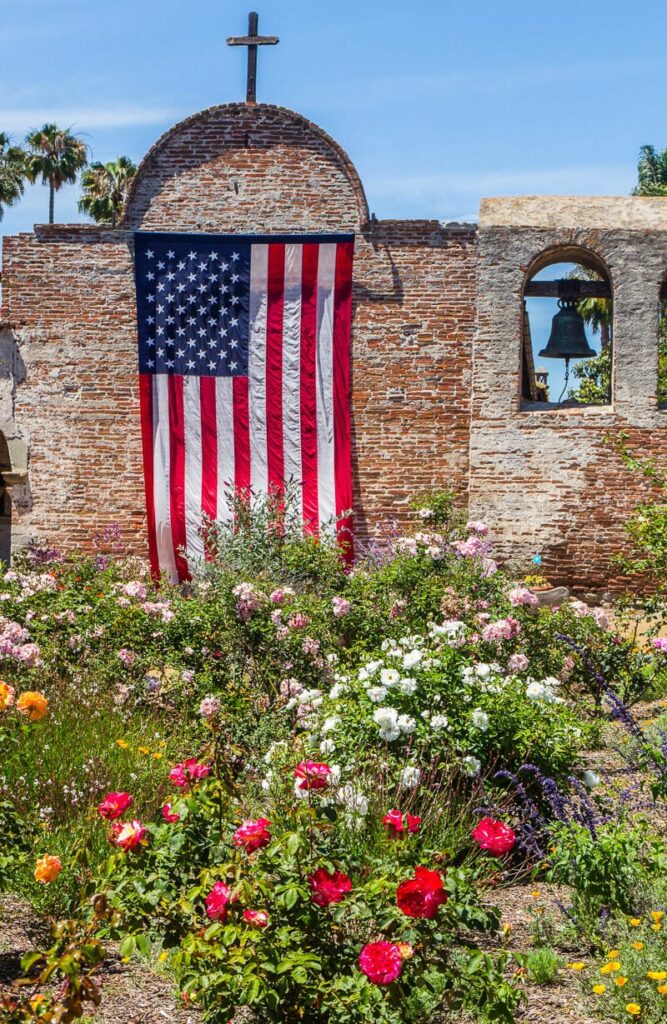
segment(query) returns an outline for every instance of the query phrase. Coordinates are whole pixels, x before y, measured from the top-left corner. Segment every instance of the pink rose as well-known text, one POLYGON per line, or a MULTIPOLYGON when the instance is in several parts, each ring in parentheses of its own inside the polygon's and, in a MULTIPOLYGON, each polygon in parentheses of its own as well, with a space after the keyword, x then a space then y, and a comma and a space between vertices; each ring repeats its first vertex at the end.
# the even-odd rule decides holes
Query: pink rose
POLYGON ((325 789, 328 784, 328 778, 331 774, 331 769, 328 764, 315 762, 311 760, 307 760, 299 763, 294 771, 294 776, 298 781, 298 789, 303 790, 316 790, 325 789))
POLYGON ((133 804, 133 798, 128 792, 111 792, 106 795, 103 800, 98 806, 98 811, 101 816, 108 820, 114 820, 121 817, 124 812, 133 804))
POLYGON ((499 857, 508 853, 514 848, 516 841, 516 835, 510 827, 499 821, 486 816, 480 821, 471 834, 481 849, 486 850, 494 856, 499 857))
POLYGON ((243 918, 251 927, 260 928, 265 928, 268 924, 268 915, 266 911, 258 911, 250 909, 246 909, 243 914, 243 918))
POLYGON ((331 904, 341 902, 352 889, 351 881, 347 875, 339 871, 331 873, 323 868, 319 868, 307 878, 312 891, 311 900, 318 906, 325 907, 331 904))
POLYGON ((233 842, 238 847, 243 847, 247 853, 251 853, 269 844, 271 840, 271 834, 268 828, 270 821, 261 816, 258 820, 247 820, 233 833, 233 842))
POLYGON ((388 985, 400 977, 403 965, 403 959, 399 946, 386 940, 365 945, 361 951, 359 958, 360 969, 369 979, 373 983, 379 985, 388 985))
POLYGON ((162 810, 162 816, 165 822, 170 823, 174 823, 180 821, 180 815, 177 813, 172 811, 172 804, 168 802, 163 805, 162 810))
POLYGON ((114 822, 111 829, 110 840, 113 844, 126 851, 134 848, 140 844, 144 839, 147 831, 140 821, 136 819, 128 823, 114 822))
POLYGON ((211 766, 197 762, 196 758, 190 758, 176 765, 169 773, 169 777, 173 784, 181 788, 188 786, 192 782, 197 781, 207 777, 210 774, 211 766))
POLYGON ((228 905, 232 902, 232 897, 230 888, 223 881, 217 881, 206 898, 206 913, 211 920, 225 920, 228 905))

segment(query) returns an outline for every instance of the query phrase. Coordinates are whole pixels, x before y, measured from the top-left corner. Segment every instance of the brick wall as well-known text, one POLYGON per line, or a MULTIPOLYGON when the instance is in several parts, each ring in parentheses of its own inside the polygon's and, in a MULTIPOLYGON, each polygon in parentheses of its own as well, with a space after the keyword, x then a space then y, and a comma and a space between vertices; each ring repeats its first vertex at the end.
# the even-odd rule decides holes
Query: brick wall
POLYGON ((467 489, 471 358, 476 275, 476 233, 468 226, 441 227, 437 222, 370 222, 362 185, 344 152, 318 128, 292 112, 265 106, 234 105, 212 109, 189 119, 166 134, 149 153, 139 171, 124 222, 117 231, 85 226, 43 226, 31 233, 3 240, 3 321, 11 362, 13 421, 30 448, 28 483, 13 488, 16 542, 35 536, 65 547, 87 547, 103 526, 117 521, 137 552, 144 552, 143 488, 140 455, 132 267, 132 232, 137 229, 218 232, 274 232, 353 231, 356 236, 353 336, 353 453, 357 525, 362 533, 381 515, 404 514, 411 493, 447 483, 463 495, 467 489))

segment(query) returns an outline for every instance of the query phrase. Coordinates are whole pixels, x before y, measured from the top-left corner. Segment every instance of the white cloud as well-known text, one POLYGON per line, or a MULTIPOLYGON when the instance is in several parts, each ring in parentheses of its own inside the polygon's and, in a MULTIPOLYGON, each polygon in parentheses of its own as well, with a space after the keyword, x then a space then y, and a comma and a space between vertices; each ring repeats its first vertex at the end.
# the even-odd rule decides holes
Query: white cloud
POLYGON ((165 107, 149 106, 117 106, 104 108, 50 108, 46 107, 18 108, 0 108, 0 130, 8 132, 23 132, 48 122, 77 129, 126 127, 136 125, 149 125, 178 120, 181 116, 180 112, 165 107))

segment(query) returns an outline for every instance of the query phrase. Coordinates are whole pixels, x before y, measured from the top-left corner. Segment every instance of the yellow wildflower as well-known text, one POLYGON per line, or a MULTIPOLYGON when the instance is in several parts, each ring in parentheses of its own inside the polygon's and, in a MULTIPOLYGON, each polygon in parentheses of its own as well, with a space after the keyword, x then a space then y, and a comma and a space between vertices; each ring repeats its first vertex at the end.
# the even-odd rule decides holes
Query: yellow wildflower
POLYGON ((641 1012, 641 1008, 639 1004, 633 1003, 628 1003, 625 1008, 628 1013, 634 1016, 638 1016, 641 1012))
POLYGON ((661 984, 657 986, 657 992, 661 994, 667 994, 667 984, 661 984))
POLYGON ((123 738, 116 740, 116 744, 122 749, 128 749, 129 745, 123 738))
POLYGON ((167 951, 162 951, 159 956, 158 959, 159 961, 163 962, 167 960, 169 955, 167 951))
POLYGON ((662 982, 667 978, 667 971, 649 971, 646 975, 649 979, 662 982))
POLYGON ((644 947, 644 943, 640 941, 637 941, 632 943, 633 948, 638 951, 642 950, 644 947))
POLYGON ((610 960, 617 960, 620 955, 620 951, 616 949, 612 949, 607 955, 607 959, 610 960))
POLYGON ((162 759, 164 755, 160 752, 154 752, 152 756, 153 756, 153 759, 158 760, 162 759))
POLYGON ((660 922, 657 922, 651 925, 651 929, 656 933, 661 931, 662 925, 660 922))
POLYGON ((534 899, 539 899, 541 895, 540 891, 538 890, 535 890, 531 891, 531 897, 534 899))
POLYGON ((571 962, 566 964, 566 968, 572 970, 576 971, 580 971, 584 969, 586 965, 583 961, 579 961, 575 962, 571 962))
POLYGON ((150 753, 150 751, 148 747, 142 746, 138 746, 137 749, 139 753, 146 755, 150 753))
POLYGON ((619 987, 623 987, 628 981, 627 977, 623 976, 617 976, 614 980, 615 985, 619 987))
POLYGON ((651 911, 650 914, 655 923, 660 923, 665 915, 663 911, 651 911))
POLYGON ((608 974, 617 971, 621 968, 621 963, 618 961, 610 961, 603 966, 600 970, 600 974, 608 974))
POLYGON ((603 995, 606 990, 606 986, 600 983, 593 986, 593 992, 597 995, 603 995))
POLYGON ((629 923, 631 927, 637 927, 641 924, 641 920, 638 918, 629 918, 629 923))

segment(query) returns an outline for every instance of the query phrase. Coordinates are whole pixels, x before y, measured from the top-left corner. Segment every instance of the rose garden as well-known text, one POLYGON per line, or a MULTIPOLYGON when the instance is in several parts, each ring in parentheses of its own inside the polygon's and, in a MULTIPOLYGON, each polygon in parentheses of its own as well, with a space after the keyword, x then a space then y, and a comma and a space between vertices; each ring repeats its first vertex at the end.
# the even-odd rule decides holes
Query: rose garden
MULTIPOLYGON (((31 948, 8 950, 1 980, 0 1018, 6 1022, 94 1020, 114 997, 115 976, 137 970, 159 979, 162 1019, 195 1021, 365 1022, 562 1020, 662 1021, 667 1011, 667 849, 663 840, 667 786, 667 741, 662 698, 667 695, 667 641, 659 636, 664 622, 665 511, 657 496, 627 523, 626 591, 612 607, 592 607, 571 598, 546 606, 532 551, 522 564, 499 565, 494 558, 493 524, 465 520, 444 492, 414 502, 414 530, 399 533, 386 523, 348 566, 335 539, 304 538, 289 499, 236 500, 234 524, 206 530, 208 554, 186 586, 155 585, 143 563, 124 554, 122 536, 107 530, 92 558, 29 547, 2 579, 0 718, 0 907, 34 915, 31 948)), ((136 1021, 131 1004, 105 1019, 136 1021)))

